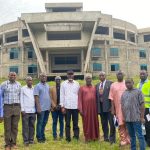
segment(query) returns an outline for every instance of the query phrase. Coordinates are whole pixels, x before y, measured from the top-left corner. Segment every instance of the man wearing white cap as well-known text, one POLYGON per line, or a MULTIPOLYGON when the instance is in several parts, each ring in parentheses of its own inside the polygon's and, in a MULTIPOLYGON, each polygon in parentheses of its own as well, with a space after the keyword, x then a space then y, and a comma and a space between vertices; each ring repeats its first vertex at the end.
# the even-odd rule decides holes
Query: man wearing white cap
POLYGON ((86 85, 81 87, 80 87, 79 91, 78 102, 78 108, 80 113, 82 117, 83 126, 83 130, 86 142, 93 140, 95 140, 94 141, 99 139, 99 127, 97 111, 96 104, 96 90, 95 86, 92 85, 92 78, 91 74, 87 74, 85 78, 86 82, 86 85))

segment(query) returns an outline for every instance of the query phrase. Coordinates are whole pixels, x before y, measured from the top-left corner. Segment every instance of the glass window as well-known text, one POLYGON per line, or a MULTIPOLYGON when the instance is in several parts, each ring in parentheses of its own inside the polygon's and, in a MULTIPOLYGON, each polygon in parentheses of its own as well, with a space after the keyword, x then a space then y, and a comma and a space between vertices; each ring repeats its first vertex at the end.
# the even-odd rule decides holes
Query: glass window
POLYGON ((109 27, 99 26, 98 26, 96 30, 95 34, 100 34, 109 35, 109 27))
POLYGON ((47 39, 50 40, 80 40, 81 38, 81 32, 64 32, 66 33, 62 32, 56 32, 58 33, 54 32, 55 33, 51 32, 48 32, 47 35, 47 39))
POLYGON ((59 8, 56 7, 51 10, 54 12, 75 12, 76 10, 76 8, 70 7, 71 8, 65 7, 57 7, 59 8))
POLYGON ((14 73, 18 74, 18 66, 10 66, 9 71, 10 72, 16 72, 14 73))
POLYGON ((144 50, 140 50, 139 53, 139 57, 142 58, 146 58, 146 51, 144 50))
POLYGON ((119 69, 119 64, 111 64, 111 71, 118 71, 119 69))
POLYGON ((92 56, 95 57, 100 57, 101 55, 101 48, 92 48, 92 56))
POLYGON ((32 59, 33 57, 33 51, 28 51, 28 59, 32 59))
POLYGON ((27 29, 23 29, 22 32, 22 36, 24 37, 28 37, 29 35, 28 30, 27 29))
POLYGON ((144 42, 150 42, 150 34, 146 35, 144 35, 144 42))
POLYGON ((19 48, 11 48, 10 53, 10 59, 18 59, 19 55, 19 48))
POLYGON ((119 56, 119 52, 118 48, 110 48, 110 56, 116 57, 119 56))
POLYGON ((37 65, 29 65, 28 68, 28 74, 33 74, 37 73, 37 65))
POLYGON ((77 56, 72 56, 68 57, 55 57, 55 63, 56 65, 69 64, 78 64, 78 60, 77 56))
POLYGON ((18 36, 16 35, 17 36, 7 37, 6 39, 6 43, 14 42, 18 41, 18 36))
POLYGON ((141 70, 146 70, 147 72, 147 64, 141 64, 140 67, 141 70))
POLYGON ((117 29, 113 29, 113 35, 114 39, 116 39, 125 40, 125 31, 123 30, 117 29))
POLYGON ((102 71, 102 64, 98 63, 93 63, 93 71, 102 71))

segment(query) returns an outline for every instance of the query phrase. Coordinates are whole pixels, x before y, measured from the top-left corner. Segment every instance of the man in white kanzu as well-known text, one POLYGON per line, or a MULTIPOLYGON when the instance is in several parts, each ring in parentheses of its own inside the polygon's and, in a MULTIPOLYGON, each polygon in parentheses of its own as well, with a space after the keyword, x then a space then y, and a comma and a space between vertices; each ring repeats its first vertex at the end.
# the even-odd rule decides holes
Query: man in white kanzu
POLYGON ((66 141, 70 142, 71 141, 70 128, 70 123, 72 117, 73 125, 73 130, 74 134, 73 138, 78 140, 79 139, 79 135, 78 118, 78 92, 80 87, 78 82, 74 80, 74 74, 73 70, 69 70, 68 72, 67 70, 67 80, 65 81, 61 84, 60 93, 60 102, 62 113, 65 114, 65 129, 66 141))

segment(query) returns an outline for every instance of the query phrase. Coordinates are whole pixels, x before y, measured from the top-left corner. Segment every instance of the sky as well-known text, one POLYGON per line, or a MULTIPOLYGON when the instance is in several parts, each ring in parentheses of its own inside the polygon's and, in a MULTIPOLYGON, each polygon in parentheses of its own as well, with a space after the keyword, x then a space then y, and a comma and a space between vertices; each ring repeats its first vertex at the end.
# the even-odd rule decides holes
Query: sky
POLYGON ((149 14, 150 8, 150 0, 0 0, 0 25, 17 20, 17 18, 21 16, 21 13, 43 12, 45 12, 45 3, 49 3, 68 2, 83 2, 83 10, 86 11, 100 11, 103 13, 108 14, 113 16, 113 18, 121 19, 134 24, 139 28, 143 28, 150 27, 150 12, 149 14))

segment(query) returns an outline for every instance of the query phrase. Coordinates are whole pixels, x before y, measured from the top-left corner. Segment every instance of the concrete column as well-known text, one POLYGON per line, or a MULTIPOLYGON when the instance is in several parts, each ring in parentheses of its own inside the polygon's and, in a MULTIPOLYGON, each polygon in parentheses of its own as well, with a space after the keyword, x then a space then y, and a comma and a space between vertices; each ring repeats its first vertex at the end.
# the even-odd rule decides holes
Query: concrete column
POLYGON ((127 68, 127 77, 129 74, 129 63, 130 65, 129 58, 129 54, 128 45, 126 45, 126 56, 127 68))
POLYGON ((81 71, 83 74, 84 70, 84 50, 82 48, 81 53, 81 71))
POLYGON ((107 76, 109 71, 108 70, 108 63, 109 65, 108 61, 108 57, 107 48, 108 50, 106 41, 105 39, 104 49, 105 59, 105 71, 107 76))
POLYGON ((92 32, 89 43, 86 57, 85 62, 84 69, 84 73, 86 73, 89 66, 89 62, 90 58, 91 50, 93 44, 93 40, 95 33, 95 32, 100 21, 100 19, 96 20, 98 21, 95 21, 92 32))
POLYGON ((35 50, 35 53, 37 57, 37 61, 38 61, 41 72, 46 72, 45 64, 40 50, 37 42, 35 38, 31 29, 30 28, 29 24, 27 22, 26 24, 29 34, 30 38, 32 42, 34 50, 35 50))
POLYGON ((5 34, 4 32, 3 37, 3 44, 5 44, 6 43, 5 34))
POLYGON ((46 51, 46 69, 48 75, 49 73, 49 54, 47 49, 46 51))

